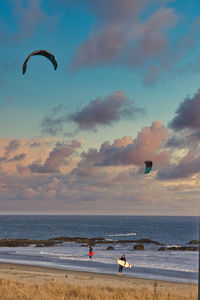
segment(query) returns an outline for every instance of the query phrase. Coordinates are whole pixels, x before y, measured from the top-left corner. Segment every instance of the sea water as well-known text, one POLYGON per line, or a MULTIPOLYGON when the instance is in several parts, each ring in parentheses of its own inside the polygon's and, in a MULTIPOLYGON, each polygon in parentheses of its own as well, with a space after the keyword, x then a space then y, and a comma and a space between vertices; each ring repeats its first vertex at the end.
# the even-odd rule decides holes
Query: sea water
MULTIPOLYGON (((32 245, 28 247, 0 247, 0 262, 5 262, 26 264, 92 272, 116 274, 118 270, 116 259, 125 253, 128 262, 132 265, 132 269, 124 268, 123 274, 143 278, 159 279, 162 280, 197 283, 198 271, 198 251, 174 251, 170 250, 162 251, 157 251, 160 246, 153 244, 145 244, 144 250, 133 250, 134 243, 126 243, 111 244, 115 250, 107 250, 108 244, 96 244, 94 247, 95 254, 91 260, 86 256, 88 249, 82 246, 78 243, 65 242, 65 243, 50 247, 36 247, 32 245)), ((159 242, 167 246, 188 246, 189 241, 194 240, 198 240, 198 217, 140 216, 57 216, 3 215, 0 218, 0 239, 7 238, 49 239, 62 236, 65 237, 84 237, 91 238, 100 237, 111 241, 116 240, 130 240, 146 238, 159 242)))

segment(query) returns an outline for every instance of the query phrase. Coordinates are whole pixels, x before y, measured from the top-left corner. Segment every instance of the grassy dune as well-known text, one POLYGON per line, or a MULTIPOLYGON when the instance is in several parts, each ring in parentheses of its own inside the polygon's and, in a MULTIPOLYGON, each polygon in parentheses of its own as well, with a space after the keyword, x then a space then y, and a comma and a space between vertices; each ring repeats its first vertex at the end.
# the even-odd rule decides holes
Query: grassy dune
POLYGON ((65 300, 70 300, 74 299, 83 300, 148 300, 197 300, 197 287, 192 286, 188 291, 188 289, 178 290, 174 289, 168 290, 161 289, 156 287, 156 284, 150 288, 143 288, 143 289, 135 287, 125 288, 116 288, 97 286, 92 286, 90 287, 72 284, 61 283, 57 282, 50 282, 43 284, 30 284, 26 282, 22 282, 10 280, 11 279, 0 279, 0 300, 65 300))

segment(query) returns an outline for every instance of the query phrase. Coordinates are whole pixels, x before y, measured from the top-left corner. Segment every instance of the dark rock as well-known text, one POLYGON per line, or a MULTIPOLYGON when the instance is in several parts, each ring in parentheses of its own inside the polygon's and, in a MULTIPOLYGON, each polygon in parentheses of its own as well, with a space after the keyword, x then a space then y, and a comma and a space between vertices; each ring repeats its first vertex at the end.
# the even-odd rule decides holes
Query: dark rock
POLYGON ((150 239, 145 239, 147 238, 136 240, 119 240, 109 241, 103 238, 94 238, 76 237, 57 237, 49 239, 50 242, 50 240, 62 242, 70 242, 85 243, 93 246, 96 244, 116 244, 121 243, 119 244, 130 243, 152 243, 158 245, 162 245, 162 244, 156 241, 154 241, 150 239))
POLYGON ((106 248, 108 249, 106 250, 114 250, 114 247, 110 246, 106 248))
POLYGON ((168 247, 165 249, 170 250, 177 251, 175 250, 186 251, 198 251, 199 249, 199 247, 195 246, 191 247, 193 246, 171 246, 173 247, 168 247))
POLYGON ((152 239, 147 239, 146 238, 137 240, 136 239, 137 243, 158 243, 154 241, 150 240, 152 239))
POLYGON ((44 244, 39 244, 39 243, 34 246, 36 247, 44 247, 44 244))
POLYGON ((39 245, 38 247, 42 246, 43 247, 50 247, 55 245, 61 242, 57 241, 53 241, 43 240, 38 240, 20 239, 3 239, 1 240, 0 241, 0 247, 26 247, 33 244, 33 245, 35 244, 36 246, 39 245))
POLYGON ((132 240, 136 243, 149 244, 162 245, 161 243, 154 241, 153 241, 149 239, 141 239, 139 240, 132 240))
POLYGON ((143 244, 139 244, 137 245, 136 245, 132 248, 135 250, 144 250, 144 245, 143 244))
POLYGON ((34 247, 50 247, 55 245, 59 243, 59 242, 44 240, 33 240, 32 239, 31 244, 35 244, 36 246, 34 247))
POLYGON ((83 247, 87 247, 86 245, 94 246, 96 244, 122 244, 135 243, 142 244, 149 243, 153 243, 157 245, 161 245, 159 242, 153 241, 149 239, 129 240, 119 240, 109 241, 103 238, 96 237, 96 238, 75 237, 57 237, 46 240, 39 240, 19 239, 8 239, 8 238, 0 240, 0 247, 25 247, 33 244, 37 246, 38 247, 51 247, 59 243, 68 242, 73 242, 80 243, 83 247))
POLYGON ((156 251, 165 251, 167 249, 165 247, 161 247, 156 251))
POLYGON ((44 241, 44 247, 51 247, 56 245, 57 243, 58 245, 58 242, 52 241, 44 241))
POLYGON ((28 246, 32 243, 27 239, 6 239, 8 238, 0 240, 0 247, 21 247, 19 246, 24 247, 28 246))
POLYGON ((94 247, 95 245, 95 243, 90 241, 89 243, 89 247, 94 247))
POLYGON ((156 245, 163 245, 165 244, 158 242, 153 243, 156 245))
POLYGON ((192 240, 187 244, 199 244, 199 241, 197 240, 192 240))
POLYGON ((87 244, 92 245, 94 246, 96 242, 100 242, 106 240, 103 238, 93 238, 77 237, 54 237, 56 238, 52 238, 48 240, 50 241, 54 240, 52 241, 68 242, 72 242, 83 243, 87 244))

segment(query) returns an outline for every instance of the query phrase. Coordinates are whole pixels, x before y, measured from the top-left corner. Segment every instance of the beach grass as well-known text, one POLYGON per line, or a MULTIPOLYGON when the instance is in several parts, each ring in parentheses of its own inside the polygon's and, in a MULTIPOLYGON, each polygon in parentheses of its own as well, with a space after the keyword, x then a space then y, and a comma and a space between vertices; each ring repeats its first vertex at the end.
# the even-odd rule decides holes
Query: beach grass
POLYGON ((121 287, 123 288, 111 287, 104 287, 96 285, 89 286, 57 282, 50 282, 38 284, 32 284, 27 282, 17 281, 12 280, 7 278, 0 278, 0 299, 3 300, 75 300, 73 299, 82 300, 197 300, 197 286, 191 286, 191 288, 184 289, 180 290, 172 289, 160 289, 156 287, 156 282, 152 287, 142 288, 138 288, 137 286, 133 286, 129 288, 121 287))

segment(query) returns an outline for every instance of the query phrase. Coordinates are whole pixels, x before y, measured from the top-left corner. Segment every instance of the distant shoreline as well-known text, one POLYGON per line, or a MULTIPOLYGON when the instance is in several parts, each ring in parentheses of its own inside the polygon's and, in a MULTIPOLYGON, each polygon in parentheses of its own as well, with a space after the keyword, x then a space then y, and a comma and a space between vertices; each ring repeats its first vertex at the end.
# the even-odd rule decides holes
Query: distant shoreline
MULTIPOLYGON (((185 246, 178 246, 174 245, 172 246, 152 240, 148 238, 120 240, 115 240, 98 237, 94 238, 80 237, 55 237, 45 240, 34 240, 25 238, 21 239, 20 238, 14 239, 5 238, 0 240, 0 247, 26 247, 31 245, 35 245, 35 247, 52 247, 61 244, 65 242, 74 242, 80 244, 81 247, 87 247, 88 245, 92 246, 96 246, 98 244, 110 245, 123 244, 136 244, 133 249, 137 251, 138 250, 144 250, 144 245, 151 244, 158 246, 162 246, 157 249, 157 251, 173 250, 174 251, 199 251, 199 240, 191 240, 186 243, 185 246)), ((112 249, 106 249, 109 250, 114 250, 113 246, 112 249)))

